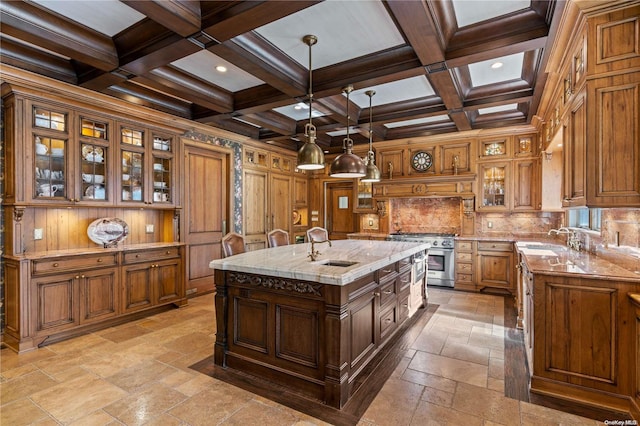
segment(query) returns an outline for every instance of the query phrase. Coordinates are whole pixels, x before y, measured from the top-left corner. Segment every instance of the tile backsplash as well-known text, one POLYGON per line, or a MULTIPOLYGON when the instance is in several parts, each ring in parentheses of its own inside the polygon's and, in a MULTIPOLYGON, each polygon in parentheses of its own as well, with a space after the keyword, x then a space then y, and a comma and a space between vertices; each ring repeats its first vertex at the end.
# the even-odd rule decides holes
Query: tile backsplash
POLYGON ((461 230, 461 220, 462 210, 460 198, 398 198, 396 199, 391 199, 389 205, 390 227, 390 233, 437 233, 460 234, 461 230))

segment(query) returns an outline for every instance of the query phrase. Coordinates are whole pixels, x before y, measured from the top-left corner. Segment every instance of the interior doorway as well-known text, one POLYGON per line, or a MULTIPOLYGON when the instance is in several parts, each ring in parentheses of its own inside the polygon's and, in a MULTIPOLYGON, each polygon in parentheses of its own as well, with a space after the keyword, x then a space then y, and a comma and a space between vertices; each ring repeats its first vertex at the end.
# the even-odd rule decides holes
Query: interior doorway
POLYGON ((229 216, 229 187, 230 183, 229 168, 229 153, 216 151, 191 145, 185 144, 184 221, 184 241, 186 245, 186 284, 187 294, 199 294, 214 290, 213 270, 209 268, 209 261, 222 258, 221 245, 221 239, 228 230, 229 216))
POLYGON ((334 240, 339 239, 347 239, 347 234, 357 232, 357 220, 353 205, 354 195, 353 182, 326 183, 326 224, 330 239, 334 240))

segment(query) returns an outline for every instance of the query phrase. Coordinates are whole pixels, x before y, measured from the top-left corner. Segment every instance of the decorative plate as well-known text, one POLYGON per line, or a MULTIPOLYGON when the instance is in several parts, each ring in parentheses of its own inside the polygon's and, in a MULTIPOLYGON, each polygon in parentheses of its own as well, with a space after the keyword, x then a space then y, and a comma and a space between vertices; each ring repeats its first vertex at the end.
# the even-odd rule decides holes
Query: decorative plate
POLYGON ((411 160, 411 165, 415 171, 423 172, 429 169, 432 165, 432 157, 430 153, 425 151, 418 151, 412 155, 411 160))
POLYGON ((88 237, 97 244, 101 245, 105 248, 116 246, 119 242, 124 240, 128 234, 128 224, 119 218, 102 218, 96 220, 90 224, 87 230, 88 237))
POLYGON ((297 210, 293 210, 293 224, 296 225, 300 224, 301 219, 301 215, 300 214, 297 210))

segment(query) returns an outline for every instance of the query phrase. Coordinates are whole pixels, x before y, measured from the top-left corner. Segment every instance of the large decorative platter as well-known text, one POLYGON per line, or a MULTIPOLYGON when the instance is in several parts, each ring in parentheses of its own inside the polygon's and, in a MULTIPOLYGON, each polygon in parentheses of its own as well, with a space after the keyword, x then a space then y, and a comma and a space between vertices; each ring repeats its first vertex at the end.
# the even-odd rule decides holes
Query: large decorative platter
POLYGON ((128 224, 119 218, 102 218, 96 220, 90 224, 87 230, 88 237, 94 242, 106 248, 115 246, 126 238, 128 234, 128 224))

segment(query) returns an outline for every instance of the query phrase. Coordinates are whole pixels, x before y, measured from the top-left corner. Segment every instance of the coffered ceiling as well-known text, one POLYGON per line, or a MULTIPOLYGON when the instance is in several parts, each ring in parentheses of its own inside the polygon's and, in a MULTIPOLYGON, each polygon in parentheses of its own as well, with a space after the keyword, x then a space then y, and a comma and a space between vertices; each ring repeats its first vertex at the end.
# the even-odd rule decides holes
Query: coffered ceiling
POLYGON ((304 141, 304 124, 308 122, 309 48, 301 39, 311 33, 319 39, 312 49, 313 122, 318 130, 318 143, 328 151, 339 151, 348 125, 355 144, 366 143, 369 129, 369 98, 364 91, 372 90, 373 141, 529 123, 536 112, 545 83, 544 62, 565 1, 517 0, 391 0, 261 1, 127 0, 34 0, 0 2, 0 55, 1 62, 141 105, 251 137, 295 151, 304 141), (341 88, 353 84, 347 124, 347 104, 341 88))

